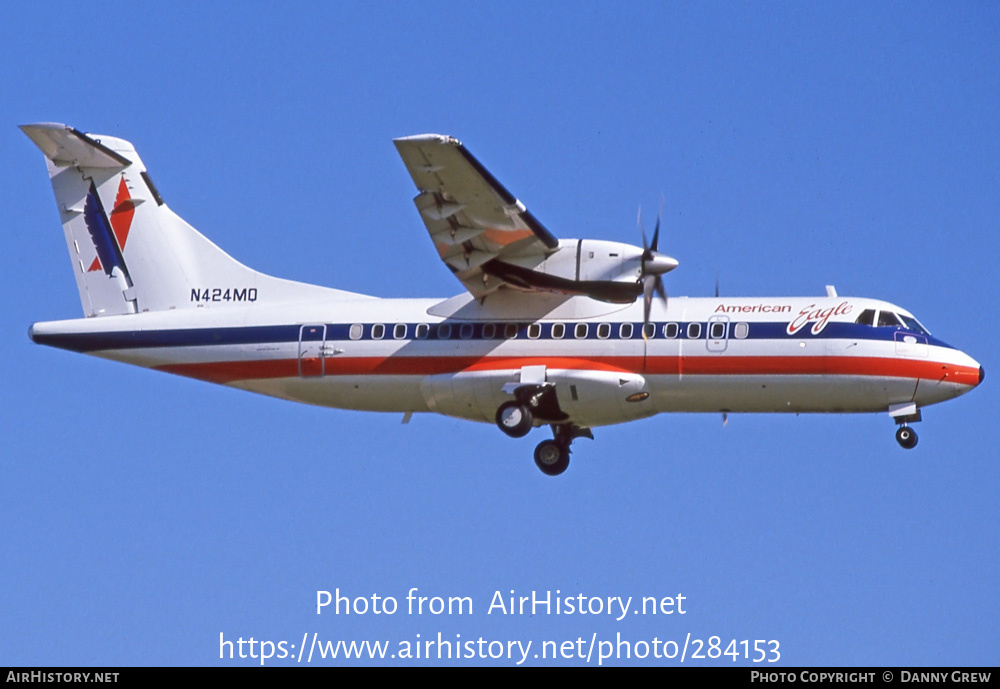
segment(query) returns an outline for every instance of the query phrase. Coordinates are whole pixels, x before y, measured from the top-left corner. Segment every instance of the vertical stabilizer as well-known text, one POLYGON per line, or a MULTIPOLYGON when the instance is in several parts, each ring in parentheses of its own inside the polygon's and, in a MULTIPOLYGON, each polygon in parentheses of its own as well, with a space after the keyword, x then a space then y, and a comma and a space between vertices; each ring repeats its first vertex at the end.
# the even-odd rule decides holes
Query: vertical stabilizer
POLYGON ((188 308, 222 308, 233 305, 315 298, 359 297, 350 293, 271 277, 240 264, 188 224, 165 205, 131 143, 117 138, 84 134, 64 124, 45 123, 20 126, 23 131, 44 152, 85 316, 100 316, 188 308))

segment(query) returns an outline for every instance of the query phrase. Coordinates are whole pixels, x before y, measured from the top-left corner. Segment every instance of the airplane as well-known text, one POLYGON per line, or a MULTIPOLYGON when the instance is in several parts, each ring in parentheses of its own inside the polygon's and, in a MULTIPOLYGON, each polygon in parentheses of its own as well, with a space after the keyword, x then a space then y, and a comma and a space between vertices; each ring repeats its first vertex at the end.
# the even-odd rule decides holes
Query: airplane
POLYGON ((579 437, 593 438, 592 428, 673 412, 873 413, 886 411, 898 427, 895 438, 904 449, 915 447, 922 407, 962 395, 982 383, 985 371, 972 357, 934 337, 909 311, 881 300, 839 296, 831 286, 823 297, 667 297, 662 277, 679 263, 659 250, 659 216, 650 243, 642 229, 643 246, 591 239, 558 239, 454 137, 432 134, 399 138, 393 142, 417 188, 415 206, 443 263, 466 289, 448 299, 385 299, 267 276, 237 262, 173 212, 164 201, 131 143, 118 138, 84 133, 64 124, 43 123, 20 126, 45 156, 85 318, 34 323, 28 335, 38 343, 294 401, 344 409, 403 413, 430 412, 497 425, 507 436, 523 437, 536 427, 550 425, 553 437, 536 445, 534 463, 547 475, 561 475, 569 465, 571 443, 579 437))

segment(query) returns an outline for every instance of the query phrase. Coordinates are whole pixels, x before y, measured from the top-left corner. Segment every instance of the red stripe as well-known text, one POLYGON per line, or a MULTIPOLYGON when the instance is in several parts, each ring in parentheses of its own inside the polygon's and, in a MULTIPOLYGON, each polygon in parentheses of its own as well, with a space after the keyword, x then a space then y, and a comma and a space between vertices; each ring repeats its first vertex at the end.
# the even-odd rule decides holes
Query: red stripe
MULTIPOLYGON (((979 372, 976 368, 923 360, 865 357, 796 357, 766 356, 734 357, 730 356, 668 357, 649 358, 643 367, 643 357, 602 357, 598 359, 558 357, 366 357, 326 358, 324 373, 328 376, 359 375, 431 375, 447 373, 508 370, 534 365, 544 365, 551 369, 588 370, 664 375, 847 375, 895 377, 943 381, 973 386, 979 383, 979 372)), ((270 360, 169 364, 153 367, 158 370, 217 383, 228 383, 241 380, 299 377, 299 363, 297 359, 270 360)))

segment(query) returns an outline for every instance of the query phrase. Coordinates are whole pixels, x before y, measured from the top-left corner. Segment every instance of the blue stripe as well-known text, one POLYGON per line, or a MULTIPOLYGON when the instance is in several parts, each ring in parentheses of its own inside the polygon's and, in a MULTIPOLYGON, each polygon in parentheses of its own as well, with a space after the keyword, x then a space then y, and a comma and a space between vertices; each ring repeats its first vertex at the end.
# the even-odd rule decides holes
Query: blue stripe
MULTIPOLYGON (((75 334, 33 334, 33 342, 78 352, 162 347, 221 346, 286 343, 298 343, 301 324, 287 325, 85 333, 75 334)), ((897 332, 911 332, 901 328, 889 327, 875 327, 850 323, 830 323, 817 335, 812 335, 808 326, 794 335, 787 335, 787 323, 750 323, 747 340, 852 339, 870 341, 893 341, 897 332)), ((502 341, 505 323, 495 323, 497 336, 487 339, 483 335, 484 323, 474 323, 471 337, 461 338, 461 329, 467 322, 452 322, 450 335, 446 338, 438 338, 438 324, 430 325, 427 340, 502 341)), ((589 322, 587 338, 575 338, 574 333, 575 322, 565 322, 565 336, 555 341, 596 340, 618 341, 621 322, 611 323, 610 338, 598 338, 598 323, 589 322)), ((351 324, 326 324, 326 341, 350 341, 351 324)), ((531 341, 552 341, 552 323, 542 323, 540 338, 527 338, 528 323, 518 323, 516 339, 531 341)), ((395 323, 384 323, 383 341, 416 341, 416 323, 407 323, 405 337, 397 340, 392 336, 395 323)), ((678 340, 707 339, 708 324, 700 321, 701 331, 699 338, 686 338, 689 323, 680 323, 678 340)), ((372 336, 373 324, 364 324, 361 341, 376 341, 372 336)), ((642 339, 642 322, 633 322, 632 340, 642 339)), ((663 322, 657 322, 653 340, 663 340, 663 322)), ((927 337, 928 344, 950 348, 948 344, 933 337, 927 337)), ((728 340, 741 341, 732 336, 732 322, 728 340)))
POLYGON ((199 329, 84 333, 74 334, 34 334, 32 338, 34 342, 79 352, 88 352, 105 350, 171 347, 297 342, 301 325, 273 326, 199 329))

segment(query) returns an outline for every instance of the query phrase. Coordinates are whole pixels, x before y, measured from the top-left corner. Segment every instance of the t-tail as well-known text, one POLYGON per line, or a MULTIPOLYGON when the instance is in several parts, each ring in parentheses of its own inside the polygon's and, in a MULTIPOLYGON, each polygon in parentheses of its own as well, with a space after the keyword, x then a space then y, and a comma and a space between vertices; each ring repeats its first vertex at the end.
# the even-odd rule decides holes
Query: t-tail
POLYGON ((64 124, 43 123, 20 126, 23 131, 44 153, 85 316, 89 317, 294 300, 357 297, 350 293, 271 277, 242 265, 202 235, 165 204, 131 143, 113 137, 84 134, 64 124))

